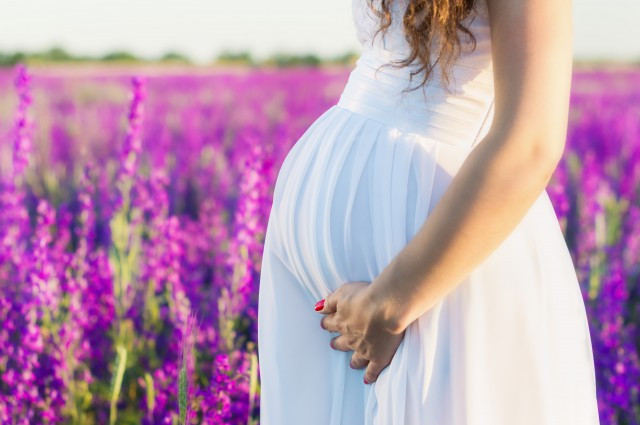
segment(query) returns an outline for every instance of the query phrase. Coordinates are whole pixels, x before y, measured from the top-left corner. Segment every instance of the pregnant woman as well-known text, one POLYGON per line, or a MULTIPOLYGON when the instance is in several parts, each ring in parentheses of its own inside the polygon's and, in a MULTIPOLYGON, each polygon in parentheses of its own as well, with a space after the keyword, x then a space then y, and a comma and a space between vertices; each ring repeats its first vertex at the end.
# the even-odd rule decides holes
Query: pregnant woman
POLYGON ((266 235, 261 273, 258 319, 261 425, 599 425, 593 355, 586 312, 572 260, 545 187, 562 156, 566 136, 572 61, 572 13, 570 0, 353 0, 355 30, 363 49, 337 104, 325 111, 307 130, 288 153, 278 174, 266 235))

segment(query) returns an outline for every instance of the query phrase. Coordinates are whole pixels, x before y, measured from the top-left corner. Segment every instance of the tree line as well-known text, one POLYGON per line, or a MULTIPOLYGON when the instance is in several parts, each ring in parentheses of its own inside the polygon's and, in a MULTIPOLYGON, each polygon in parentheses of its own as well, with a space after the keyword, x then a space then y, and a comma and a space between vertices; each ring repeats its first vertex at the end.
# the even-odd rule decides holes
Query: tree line
MULTIPOLYGON (((120 63, 176 63, 188 65, 195 63, 188 56, 179 52, 168 52, 156 58, 141 57, 130 52, 122 50, 110 52, 106 54, 93 56, 73 54, 60 47, 54 47, 40 52, 0 52, 0 66, 12 66, 18 63, 70 63, 93 62, 120 63)), ((280 67, 295 66, 318 66, 324 64, 350 64, 358 57, 359 53, 354 51, 349 51, 343 54, 330 57, 321 57, 315 54, 307 54, 275 53, 263 59, 258 60, 246 51, 235 52, 231 51, 224 51, 211 59, 210 64, 217 65, 276 66, 280 67)))

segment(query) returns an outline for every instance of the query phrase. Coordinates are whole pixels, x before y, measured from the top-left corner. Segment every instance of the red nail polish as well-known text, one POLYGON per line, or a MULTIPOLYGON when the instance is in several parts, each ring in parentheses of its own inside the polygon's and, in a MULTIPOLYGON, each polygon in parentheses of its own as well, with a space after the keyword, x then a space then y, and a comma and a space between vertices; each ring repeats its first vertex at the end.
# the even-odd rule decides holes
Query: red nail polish
POLYGON ((315 310, 318 311, 322 310, 324 308, 324 304, 325 300, 323 299, 318 302, 317 302, 315 306, 315 310))
POLYGON ((330 345, 332 349, 336 349, 335 348, 333 344, 333 339, 330 340, 330 345))
POLYGON ((366 378, 363 378, 364 383, 366 384, 370 384, 371 383, 367 381, 366 378))

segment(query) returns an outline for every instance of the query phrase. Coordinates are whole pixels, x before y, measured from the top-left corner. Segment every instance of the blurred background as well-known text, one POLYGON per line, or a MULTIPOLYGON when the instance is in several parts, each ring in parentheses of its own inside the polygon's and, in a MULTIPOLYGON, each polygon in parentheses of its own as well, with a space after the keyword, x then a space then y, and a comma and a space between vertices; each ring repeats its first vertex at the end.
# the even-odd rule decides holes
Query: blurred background
MULTIPOLYGON (((7 65, 26 59, 36 62, 58 63, 63 62, 174 62, 207 65, 234 63, 253 64, 320 63, 344 63, 360 51, 352 23, 350 1, 338 0, 315 1, 277 0, 267 3, 254 0, 245 2, 187 0, 179 2, 171 0, 102 1, 60 0, 55 2, 9 0, 0 19, 0 63, 7 65)), ((640 14, 640 3, 632 0, 613 0, 605 6, 595 0, 574 1, 574 58, 577 63, 640 63, 640 27, 636 24, 640 14)))
MULTIPOLYGON (((257 356, 257 298, 263 241, 276 177, 285 155, 314 120, 336 103, 361 50, 355 34, 349 1, 302 2, 294 0, 244 1, 5 0, 0 23, 0 424, 257 424, 259 416, 259 360, 257 356)), ((547 187, 577 270, 589 318, 596 369, 601 424, 640 424, 640 201, 640 3, 630 0, 574 1, 574 68, 566 153, 547 187)))

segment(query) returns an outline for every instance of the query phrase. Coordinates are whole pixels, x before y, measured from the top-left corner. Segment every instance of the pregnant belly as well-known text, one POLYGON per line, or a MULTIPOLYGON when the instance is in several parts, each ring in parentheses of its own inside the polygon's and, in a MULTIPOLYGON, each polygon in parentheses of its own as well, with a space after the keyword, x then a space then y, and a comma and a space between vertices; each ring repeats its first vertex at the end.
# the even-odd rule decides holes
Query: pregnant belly
POLYGON ((331 129, 324 131, 317 129, 311 134, 306 134, 291 151, 285 160, 278 176, 271 213, 277 232, 279 254, 304 287, 317 299, 335 290, 346 281, 372 281, 417 232, 437 201, 443 193, 468 151, 459 147, 425 140, 408 133, 400 133, 391 128, 346 111, 334 118, 331 129))

